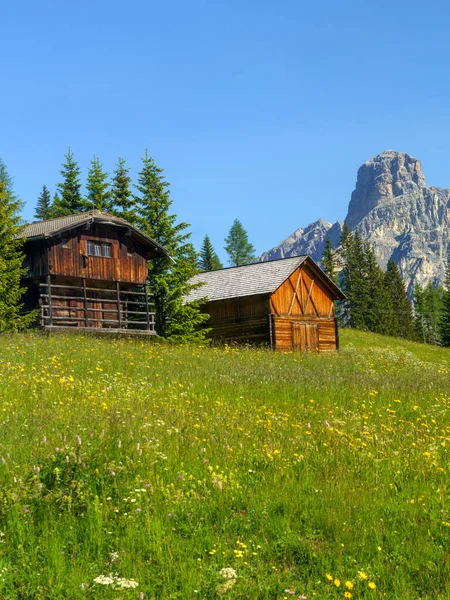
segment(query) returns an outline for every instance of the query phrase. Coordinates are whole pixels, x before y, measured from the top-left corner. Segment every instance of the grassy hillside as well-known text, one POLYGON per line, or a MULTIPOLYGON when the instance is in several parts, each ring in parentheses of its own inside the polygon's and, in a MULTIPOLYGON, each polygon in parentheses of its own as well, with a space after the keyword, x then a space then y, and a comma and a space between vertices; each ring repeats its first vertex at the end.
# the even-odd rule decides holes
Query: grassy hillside
POLYGON ((177 347, 136 340, 113 340, 71 336, 18 335, 0 338, 0 596, 1 600, 83 598, 189 599, 224 598, 279 599, 385 598, 398 600, 450 598, 450 523, 449 484, 450 402, 449 351, 348 330, 341 335, 342 352, 331 357, 278 354, 258 349, 177 347))

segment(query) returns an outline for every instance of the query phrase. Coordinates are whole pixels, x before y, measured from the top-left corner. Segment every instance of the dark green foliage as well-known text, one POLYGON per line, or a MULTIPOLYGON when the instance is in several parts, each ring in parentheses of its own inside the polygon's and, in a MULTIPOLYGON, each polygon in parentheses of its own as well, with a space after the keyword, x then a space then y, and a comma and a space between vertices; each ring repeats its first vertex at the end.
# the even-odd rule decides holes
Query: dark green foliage
POLYGON ((53 215, 52 208, 52 203, 50 193, 46 186, 44 184, 41 194, 39 195, 35 211, 35 218, 39 220, 46 220, 51 219, 53 215))
POLYGON ((436 288, 430 282, 424 289, 417 283, 414 287, 413 298, 415 326, 417 338, 425 343, 438 344, 440 341, 440 332, 439 328, 443 307, 443 300, 444 292, 443 288, 436 288))
POLYGON ((362 329, 368 329, 368 322, 367 308, 369 297, 369 286, 365 269, 366 265, 366 259, 365 250, 360 237, 357 231, 353 237, 344 224, 343 236, 341 238, 341 255, 344 263, 344 267, 341 272, 340 284, 348 299, 343 310, 343 320, 345 325, 355 328, 362 329))
POLYGON ((447 260, 444 283, 444 290, 442 298, 442 310, 439 325, 440 340, 442 345, 446 347, 450 347, 450 255, 447 260))
POLYGON ((336 259, 334 254, 332 250, 332 247, 330 239, 327 236, 325 249, 323 254, 321 263, 324 271, 331 280, 337 285, 337 270, 336 259))
POLYGON ((62 166, 61 174, 63 177, 63 181, 57 185, 58 197, 54 199, 53 208, 54 216, 63 216, 82 212, 86 210, 86 203, 83 199, 81 193, 80 170, 74 158, 73 154, 69 148, 68 153, 65 155, 66 161, 62 166))
POLYGON ((26 327, 35 319, 35 313, 21 314, 23 306, 20 301, 25 290, 21 285, 21 279, 27 270, 23 267, 24 256, 22 250, 24 240, 16 238, 21 230, 21 219, 18 213, 21 207, 21 203, 13 192, 11 181, 7 173, 4 163, 0 159, 0 332, 15 331, 26 327))
POLYGON ((211 271, 221 269, 223 268, 223 266, 219 259, 217 254, 208 235, 205 235, 202 246, 199 253, 198 264, 200 271, 211 271))
POLYGON ((248 235, 241 222, 237 219, 235 219, 231 227, 228 235, 225 239, 225 246, 224 248, 229 256, 229 263, 234 266, 238 266, 248 264, 254 262, 255 258, 255 249, 248 239, 248 235))
POLYGON ((95 155, 91 162, 91 166, 88 172, 86 188, 87 190, 87 210, 99 210, 107 213, 111 211, 112 207, 112 201, 110 188, 108 180, 108 174, 104 172, 102 164, 95 155))
POLYGON ((129 170, 124 159, 119 158, 114 173, 112 181, 112 190, 111 190, 113 213, 121 217, 134 224, 136 220, 135 200, 132 193, 131 188, 132 181, 129 175, 129 170))
POLYGON ((390 328, 392 309, 389 296, 384 284, 384 275, 376 260, 375 256, 370 245, 366 242, 364 252, 364 271, 363 275, 366 281, 366 294, 365 325, 368 330, 376 333, 391 334, 390 328))
POLYGON ((142 160, 143 165, 138 177, 137 189, 138 193, 134 198, 137 204, 138 224, 143 231, 168 250, 171 259, 166 257, 154 259, 149 262, 149 291, 154 296, 156 317, 156 330, 159 335, 167 338, 188 340, 203 339, 204 331, 198 328, 208 317, 199 312, 197 305, 183 303, 183 297, 192 288, 187 282, 197 271, 195 250, 189 240, 188 224, 183 222, 177 223, 175 214, 168 214, 172 203, 169 192, 169 185, 163 175, 163 171, 146 152, 142 160))
POLYGON ((384 277, 384 285, 387 295, 387 307, 389 311, 387 322, 389 327, 387 333, 393 336, 409 339, 415 339, 415 334, 414 321, 411 302, 406 291, 404 283, 397 264, 390 258, 384 277))

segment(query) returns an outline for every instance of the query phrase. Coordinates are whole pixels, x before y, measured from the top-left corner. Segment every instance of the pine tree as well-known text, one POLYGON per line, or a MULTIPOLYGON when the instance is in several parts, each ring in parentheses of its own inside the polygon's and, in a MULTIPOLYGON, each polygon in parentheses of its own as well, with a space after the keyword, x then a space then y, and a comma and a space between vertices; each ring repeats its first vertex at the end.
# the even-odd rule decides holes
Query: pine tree
POLYGON ((248 264, 254 262, 255 258, 255 249, 248 239, 248 235, 241 222, 237 219, 235 219, 231 227, 228 235, 225 239, 225 246, 224 248, 229 256, 229 263, 234 266, 238 266, 248 264))
POLYGON ((408 297, 398 266, 391 258, 388 262, 386 271, 384 275, 384 286, 386 290, 389 303, 391 308, 388 333, 393 336, 396 336, 408 339, 414 339, 415 335, 414 328, 414 321, 411 303, 408 297))
POLYGON ((35 211, 35 218, 39 220, 46 220, 51 219, 53 215, 52 210, 52 203, 50 193, 46 186, 44 184, 41 194, 39 195, 35 211))
POLYGON ((147 150, 142 161, 143 165, 138 177, 136 201, 140 228, 168 251, 172 260, 166 257, 156 258, 149 262, 149 291, 154 296, 156 331, 162 337, 188 340, 203 339, 205 331, 198 327, 209 317, 199 312, 197 303, 184 304, 184 297, 192 288, 187 281, 197 272, 196 255, 193 245, 189 241, 188 223, 176 223, 176 215, 168 213, 172 204, 169 192, 169 185, 163 176, 163 172, 148 155, 147 150))
POLYGON ((325 249, 321 260, 323 270, 332 281, 337 285, 337 270, 336 259, 332 250, 332 246, 329 237, 327 237, 325 249))
POLYGON ((57 189, 59 193, 57 201, 53 203, 53 208, 54 216, 63 216, 82 212, 87 209, 86 204, 81 195, 80 170, 74 159, 73 154, 69 148, 68 153, 65 155, 66 161, 62 166, 61 174, 63 177, 63 182, 57 185, 57 189))
POLYGON ((205 235, 202 246, 200 250, 199 255, 198 264, 200 271, 211 271, 220 269, 224 268, 218 257, 215 251, 211 241, 208 235, 205 235))
POLYGON ((94 156, 89 169, 88 174, 86 187, 87 191, 87 207, 91 210, 97 210, 108 213, 112 208, 112 201, 110 188, 108 180, 108 174, 104 172, 102 164, 97 157, 94 156))
POLYGON ((450 255, 448 255, 445 273, 444 286, 444 291, 442 301, 442 310, 439 324, 440 340, 442 345, 446 347, 450 347, 450 255))
POLYGON ((135 202, 131 188, 131 178, 129 175, 129 170, 124 159, 119 158, 114 173, 112 181, 112 188, 111 192, 112 198, 112 212, 133 224, 136 222, 136 211, 135 202))
POLYGON ((445 291, 441 287, 435 288, 430 281, 424 288, 417 284, 414 287, 414 312, 417 335, 419 340, 431 344, 440 344, 440 329, 439 325, 442 317, 444 298, 445 291))
POLYGON ((352 285, 352 279, 351 268, 349 264, 349 258, 351 253, 351 249, 353 241, 353 237, 349 229, 346 221, 345 220, 340 238, 340 244, 337 252, 341 260, 342 268, 338 276, 338 283, 342 290, 346 293, 347 299, 337 304, 337 317, 338 321, 341 326, 351 326, 350 319, 350 301, 352 285))
POLYGON ((366 302, 365 315, 365 325, 369 331, 385 334, 390 333, 392 309, 389 296, 384 285, 384 275, 382 270, 378 264, 370 244, 366 242, 365 247, 365 258, 364 275, 366 279, 366 288, 367 292, 365 302, 366 302))
POLYGON ((25 290, 21 285, 21 279, 27 270, 23 267, 24 255, 21 250, 24 240, 17 237, 21 229, 21 219, 19 215, 21 204, 12 190, 12 184, 4 164, 0 159, 0 332, 15 331, 25 328, 34 320, 36 315, 35 311, 25 315, 21 314, 24 305, 20 302, 25 290))

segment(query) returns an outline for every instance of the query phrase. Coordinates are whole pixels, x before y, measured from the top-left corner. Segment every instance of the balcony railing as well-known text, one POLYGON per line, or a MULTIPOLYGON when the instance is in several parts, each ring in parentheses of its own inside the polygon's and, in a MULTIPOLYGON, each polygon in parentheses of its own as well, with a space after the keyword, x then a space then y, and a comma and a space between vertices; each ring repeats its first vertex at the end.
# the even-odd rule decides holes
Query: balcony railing
POLYGON ((80 285, 55 283, 47 279, 47 283, 40 283, 40 295, 41 325, 45 330, 54 329, 82 328, 100 333, 114 333, 143 334, 150 335, 155 334, 155 313, 152 298, 148 293, 147 286, 138 286, 134 289, 121 289, 118 281, 113 288, 101 288, 92 286, 84 278, 80 285))

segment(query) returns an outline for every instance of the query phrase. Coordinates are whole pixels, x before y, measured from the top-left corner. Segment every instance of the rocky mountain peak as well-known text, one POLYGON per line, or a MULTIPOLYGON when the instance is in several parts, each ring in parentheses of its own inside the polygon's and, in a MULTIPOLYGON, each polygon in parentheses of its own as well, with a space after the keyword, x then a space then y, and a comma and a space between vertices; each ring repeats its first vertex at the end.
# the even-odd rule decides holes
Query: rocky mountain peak
POLYGON ((421 164, 419 160, 403 152, 397 152, 393 150, 387 150, 370 159, 361 166, 358 171, 356 186, 352 194, 346 219, 351 230, 374 208, 406 193, 413 191, 416 185, 419 188, 426 187, 426 181, 422 171, 421 164))

